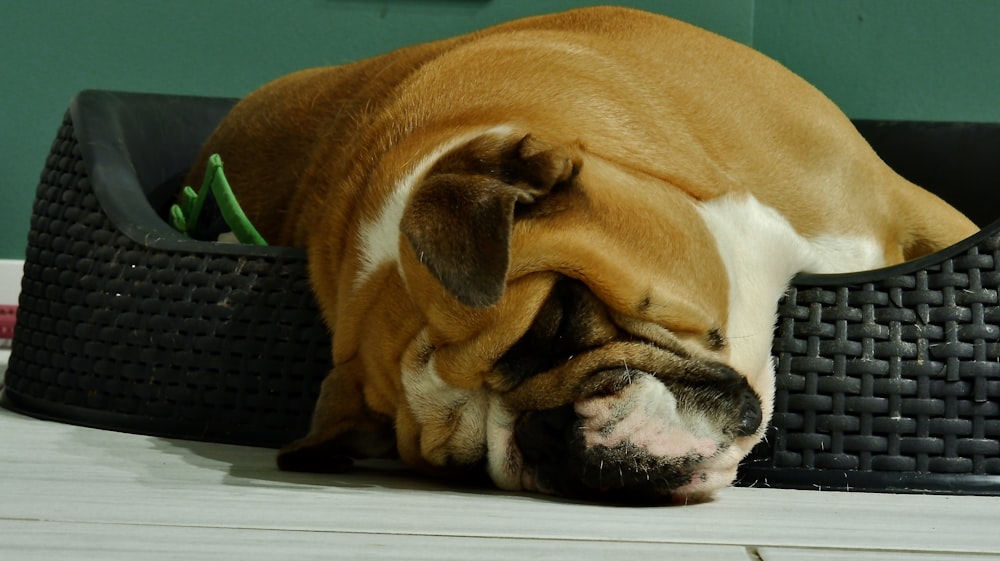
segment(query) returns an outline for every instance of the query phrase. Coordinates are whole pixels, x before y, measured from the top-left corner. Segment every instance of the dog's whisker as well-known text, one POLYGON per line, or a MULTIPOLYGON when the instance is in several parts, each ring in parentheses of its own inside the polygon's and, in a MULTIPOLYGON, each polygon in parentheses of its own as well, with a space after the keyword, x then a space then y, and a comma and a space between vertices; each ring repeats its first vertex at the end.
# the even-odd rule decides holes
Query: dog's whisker
MULTIPOLYGON (((749 339, 761 336, 764 332, 755 332, 751 333, 742 335, 728 335, 725 337, 729 340, 736 340, 749 339)), ((768 332, 768 336, 770 337, 770 332, 768 332)))

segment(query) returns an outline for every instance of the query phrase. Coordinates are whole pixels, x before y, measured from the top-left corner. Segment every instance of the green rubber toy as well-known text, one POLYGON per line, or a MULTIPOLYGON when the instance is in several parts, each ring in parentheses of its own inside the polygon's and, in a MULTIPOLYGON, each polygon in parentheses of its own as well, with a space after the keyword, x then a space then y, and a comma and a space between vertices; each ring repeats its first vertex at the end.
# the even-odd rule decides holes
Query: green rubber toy
POLYGON ((189 186, 185 186, 181 194, 179 203, 172 205, 170 212, 171 224, 179 231, 190 236, 198 221, 206 202, 210 196, 214 198, 225 222, 230 228, 236 239, 243 244, 267 246, 267 242, 256 230, 239 205, 224 174, 223 163, 219 154, 214 154, 209 157, 201 189, 197 193, 189 186))

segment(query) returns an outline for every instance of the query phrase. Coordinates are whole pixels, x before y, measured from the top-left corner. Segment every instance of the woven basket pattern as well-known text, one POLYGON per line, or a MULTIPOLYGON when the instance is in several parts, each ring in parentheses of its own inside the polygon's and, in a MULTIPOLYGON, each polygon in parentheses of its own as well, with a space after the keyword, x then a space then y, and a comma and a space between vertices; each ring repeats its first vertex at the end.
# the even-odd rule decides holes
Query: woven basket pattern
POLYGON ((84 424, 163 435, 249 444, 276 445, 302 435, 307 428, 320 381, 330 368, 329 337, 310 293, 303 260, 239 257, 163 251, 146 247, 124 236, 106 216, 93 190, 74 135, 73 123, 67 115, 47 159, 34 204, 15 337, 6 381, 5 400, 51 417, 68 417, 84 424))
POLYGON ((754 483, 785 484, 782 474, 794 474, 795 486, 811 485, 808 474, 826 471, 825 487, 843 489, 852 487, 896 489, 947 490, 962 486, 962 475, 975 476, 976 488, 1000 493, 1000 478, 986 477, 1000 475, 1000 309, 998 305, 1000 234, 993 234, 964 253, 927 269, 853 286, 793 285, 781 302, 773 350, 777 361, 776 412, 768 441, 757 450, 748 470, 754 483))

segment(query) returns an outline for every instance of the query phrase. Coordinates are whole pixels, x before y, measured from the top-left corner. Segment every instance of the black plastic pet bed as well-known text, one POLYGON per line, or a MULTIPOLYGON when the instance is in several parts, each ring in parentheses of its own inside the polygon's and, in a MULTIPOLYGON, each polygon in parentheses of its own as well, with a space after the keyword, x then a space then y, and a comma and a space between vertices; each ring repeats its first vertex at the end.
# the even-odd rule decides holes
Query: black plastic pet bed
MULTIPOLYGON (((329 335, 309 291, 304 251, 289 248, 218 244, 187 239, 163 220, 199 147, 236 100, 85 90, 72 101, 44 167, 33 210, 15 336, 1 399, 3 406, 32 416, 95 427, 167 437, 276 447, 305 433, 320 383, 330 367, 329 335)), ((985 227, 978 235, 925 259, 871 273, 798 277, 779 307, 774 353, 777 361, 776 412, 766 441, 753 451, 742 469, 739 484, 780 487, 1000 495, 1000 272, 1000 221, 996 221, 1000 188, 1000 125, 862 121, 855 123, 888 163, 912 180, 936 192, 985 227)))

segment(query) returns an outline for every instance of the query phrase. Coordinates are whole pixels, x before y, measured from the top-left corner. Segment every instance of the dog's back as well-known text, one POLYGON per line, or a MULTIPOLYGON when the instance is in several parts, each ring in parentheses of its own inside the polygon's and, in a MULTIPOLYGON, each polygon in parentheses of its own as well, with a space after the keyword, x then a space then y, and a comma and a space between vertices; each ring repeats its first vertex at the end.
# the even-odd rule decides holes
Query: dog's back
MULTIPOLYGON (((673 19, 624 8, 592 8, 514 21, 461 37, 413 46, 347 65, 306 70, 279 79, 252 93, 235 108, 208 142, 188 183, 197 185, 206 155, 220 152, 237 197, 260 232, 275 244, 305 246, 318 213, 354 212, 358 191, 371 187, 370 167, 405 137, 419 136, 423 130, 512 123, 543 132, 550 143, 578 143, 589 153, 639 173, 661 178, 701 201, 736 192, 751 191, 760 201, 781 211, 795 205, 798 211, 785 214, 803 235, 819 235, 832 225, 868 212, 872 224, 902 197, 920 197, 935 205, 932 195, 914 191, 875 156, 839 109, 822 94, 772 60, 744 46, 673 19), (851 204, 816 204, 834 185, 856 197, 851 204)), ((929 249, 916 237, 889 260, 898 261, 929 249)), ((969 229, 958 217, 921 236, 936 238, 949 231, 969 229)), ((888 241, 899 232, 878 232, 877 237, 888 241)))

